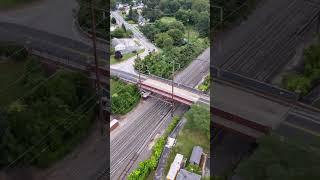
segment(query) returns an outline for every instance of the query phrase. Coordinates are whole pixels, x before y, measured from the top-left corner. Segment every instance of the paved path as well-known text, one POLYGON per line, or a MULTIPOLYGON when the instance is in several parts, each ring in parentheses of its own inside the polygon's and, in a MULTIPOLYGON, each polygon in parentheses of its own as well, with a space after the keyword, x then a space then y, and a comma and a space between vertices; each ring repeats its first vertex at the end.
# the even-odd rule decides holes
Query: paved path
MULTIPOLYGON (((154 180, 162 180, 166 175, 164 173, 167 162, 167 158, 169 157, 171 150, 171 148, 165 147, 164 148, 164 149, 159 160, 159 162, 155 173, 154 180)), ((169 137, 174 138, 176 138, 180 131, 184 126, 186 122, 186 119, 183 117, 172 132, 170 133, 169 137)))

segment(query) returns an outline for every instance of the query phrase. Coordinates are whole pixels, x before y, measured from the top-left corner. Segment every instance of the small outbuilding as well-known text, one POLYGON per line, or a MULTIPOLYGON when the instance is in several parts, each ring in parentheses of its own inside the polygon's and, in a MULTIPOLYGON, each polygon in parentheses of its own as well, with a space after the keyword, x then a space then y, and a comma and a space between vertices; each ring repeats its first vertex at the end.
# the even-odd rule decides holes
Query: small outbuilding
POLYGON ((189 163, 195 165, 200 165, 202 155, 203 151, 203 150, 200 146, 196 146, 194 147, 193 148, 192 153, 190 158, 189 163))
POLYGON ((201 176, 197 174, 190 172, 184 169, 180 169, 180 170, 176 178, 176 180, 200 180, 201 178, 201 176))
POLYGON ((178 173, 182 166, 183 162, 183 155, 179 154, 176 154, 175 158, 173 162, 170 167, 169 171, 166 178, 168 180, 175 180, 178 173))

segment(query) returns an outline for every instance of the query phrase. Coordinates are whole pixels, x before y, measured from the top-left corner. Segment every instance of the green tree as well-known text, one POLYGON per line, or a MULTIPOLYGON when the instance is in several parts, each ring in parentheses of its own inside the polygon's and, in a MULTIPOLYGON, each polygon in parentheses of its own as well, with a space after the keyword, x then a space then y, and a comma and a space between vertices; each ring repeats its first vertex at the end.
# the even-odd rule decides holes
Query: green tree
POLYGON ((166 33, 160 33, 156 35, 155 40, 156 45, 161 48, 170 48, 173 44, 174 43, 173 38, 166 33))
POLYGON ((174 45, 180 45, 182 43, 184 36, 183 32, 182 32, 178 29, 169 29, 171 30, 167 31, 167 34, 173 39, 174 45))
POLYGON ((190 109, 185 115, 185 116, 188 121, 188 122, 186 125, 186 127, 192 129, 204 132, 207 136, 209 139, 210 137, 210 112, 208 107, 201 105, 200 105, 194 104, 196 105, 192 105, 190 109))
POLYGON ((210 24, 209 19, 210 16, 208 12, 203 12, 199 15, 196 25, 196 27, 199 32, 200 37, 207 37, 209 33, 210 28, 210 24))

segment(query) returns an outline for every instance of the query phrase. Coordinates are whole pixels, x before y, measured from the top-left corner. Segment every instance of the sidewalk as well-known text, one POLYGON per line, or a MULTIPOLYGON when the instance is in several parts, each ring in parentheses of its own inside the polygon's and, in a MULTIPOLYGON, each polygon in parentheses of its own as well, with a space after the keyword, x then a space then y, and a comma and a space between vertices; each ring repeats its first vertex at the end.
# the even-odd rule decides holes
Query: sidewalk
MULTIPOLYGON (((159 162, 155 173, 154 180, 162 180, 165 175, 164 172, 167 160, 168 157, 171 151, 171 148, 165 147, 164 148, 164 149, 159 160, 159 162)), ((170 134, 168 137, 175 138, 176 138, 181 129, 183 128, 186 122, 186 120, 183 116, 182 118, 175 128, 170 134)))

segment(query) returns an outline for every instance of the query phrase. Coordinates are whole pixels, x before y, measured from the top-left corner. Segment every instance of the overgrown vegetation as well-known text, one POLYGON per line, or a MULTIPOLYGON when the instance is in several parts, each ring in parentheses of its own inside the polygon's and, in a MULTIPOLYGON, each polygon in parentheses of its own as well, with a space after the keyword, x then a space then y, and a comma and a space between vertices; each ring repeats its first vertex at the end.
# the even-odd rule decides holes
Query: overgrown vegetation
POLYGON ((148 55, 143 59, 137 59, 135 62, 135 70, 141 70, 141 72, 146 74, 150 73, 160 77, 167 78, 172 77, 173 62, 175 62, 175 71, 178 71, 184 68, 204 50, 207 46, 207 42, 199 39, 198 41, 191 44, 189 44, 179 47, 174 47, 170 49, 156 53, 152 53, 148 55))
POLYGON ((188 167, 187 165, 185 169, 190 172, 194 172, 193 173, 201 175, 202 170, 201 170, 200 166, 192 164, 188 164, 188 167))
POLYGON ((185 1, 179 0, 143 0, 143 3, 146 5, 142 12, 142 15, 151 22, 155 22, 161 18, 167 16, 175 17, 176 19, 180 21, 186 26, 192 26, 199 31, 201 37, 207 37, 209 32, 209 16, 210 18, 209 9, 210 9, 208 0, 189 0, 185 1))
POLYGON ((176 116, 174 117, 173 117, 172 121, 167 128, 163 136, 158 139, 152 149, 152 153, 149 159, 146 160, 142 162, 140 162, 138 168, 134 170, 129 174, 128 178, 129 180, 146 179, 149 175, 151 171, 156 169, 157 165, 159 160, 168 136, 174 129, 180 120, 181 118, 176 116))
POLYGON ((173 18, 168 21, 168 18, 162 18, 161 20, 157 20, 154 24, 150 24, 143 26, 140 28, 144 35, 149 39, 154 42, 158 47, 163 48, 171 48, 173 45, 178 46, 183 45, 184 41, 184 35, 185 27, 182 22, 178 21, 173 18))
MULTIPOLYGON (((109 30, 108 28, 110 23, 108 11, 109 9, 109 5, 108 1, 104 0, 96 0, 94 6, 99 8, 95 8, 96 25, 96 29, 97 37, 102 38, 108 40, 109 38, 109 30)), ((90 34, 91 34, 92 30, 91 31, 92 25, 92 19, 90 5, 91 1, 87 0, 79 0, 80 8, 78 14, 78 20, 79 24, 82 29, 90 34)))
POLYGON ((110 88, 111 86, 111 108, 112 114, 118 114, 122 115, 127 113, 131 111, 138 103, 140 99, 140 95, 139 90, 137 86, 132 84, 127 84, 119 79, 115 77, 113 77, 112 76, 110 88))
POLYGON ((295 142, 293 140, 283 139, 275 135, 271 135, 273 136, 268 136, 260 140, 258 149, 254 153, 251 157, 245 161, 241 162, 236 171, 237 174, 244 179, 249 180, 265 180, 269 179, 276 180, 283 180, 302 179, 315 180, 319 179, 320 175, 319 166, 320 168, 320 154, 319 149, 310 148, 306 145, 295 142))
MULTIPOLYGON (((176 145, 172 148, 169 156, 167 162, 165 169, 165 174, 167 174, 169 170, 170 166, 174 159, 177 153, 182 154, 185 158, 189 159, 191 155, 194 146, 199 146, 203 148, 205 153, 210 154, 210 113, 209 108, 201 105, 192 105, 190 110, 185 114, 187 121, 184 127, 179 133, 177 137, 177 141, 176 145)), ((189 166, 189 163, 186 163, 187 167, 189 166)), ((193 169, 196 171, 198 169, 193 169)))
POLYGON ((135 64, 135 69, 137 70, 141 69, 142 73, 151 74, 165 78, 171 77, 172 75, 173 65, 176 72, 183 69, 202 52, 205 48, 209 46, 208 33, 209 35, 209 1, 205 0, 192 0, 184 1, 176 0, 172 1, 166 0, 157 0, 153 1, 149 0, 142 1, 145 5, 142 13, 145 18, 150 20, 151 24, 148 24, 140 28, 144 35, 162 49, 159 53, 154 53, 149 55, 142 60, 137 60, 135 64))
POLYGON ((320 37, 317 42, 313 45, 308 48, 304 51, 304 61, 303 68, 302 70, 295 73, 292 73, 286 76, 283 81, 284 87, 289 90, 293 91, 302 95, 306 95, 314 86, 319 84, 320 80, 320 37))
POLYGON ((93 119, 93 112, 96 102, 91 84, 84 74, 60 70, 49 79, 47 75, 42 69, 40 63, 35 58, 28 58, 23 71, 23 77, 16 86, 23 87, 24 91, 14 98, 9 104, 2 107, 3 109, 1 123, 5 125, 3 134, 0 139, 0 166, 5 166, 13 162, 13 166, 24 165, 34 165, 40 167, 47 167, 55 161, 61 158, 72 149, 86 133, 93 119))
POLYGON ((118 27, 113 31, 112 31, 110 36, 112 37, 110 38, 127 38, 131 37, 133 33, 129 30, 126 29, 124 25, 120 26, 122 27, 118 27))
POLYGON ((210 76, 206 76, 206 77, 202 84, 201 83, 198 87, 199 90, 207 92, 210 88, 210 83, 211 79, 210 76))

